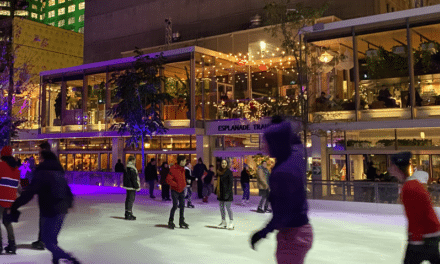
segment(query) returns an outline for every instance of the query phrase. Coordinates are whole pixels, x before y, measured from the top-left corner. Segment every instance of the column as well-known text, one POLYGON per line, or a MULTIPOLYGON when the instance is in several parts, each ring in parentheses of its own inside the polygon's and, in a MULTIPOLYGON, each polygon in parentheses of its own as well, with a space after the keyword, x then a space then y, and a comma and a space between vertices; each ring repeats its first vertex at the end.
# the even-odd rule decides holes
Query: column
POLYGON ((356 121, 358 121, 360 116, 360 111, 359 113, 360 107, 360 94, 359 85, 360 81, 359 72, 358 48, 357 38, 356 37, 355 32, 353 27, 352 31, 353 51, 354 69, 354 73, 355 103, 355 115, 356 121))
POLYGON ((82 99, 82 127, 83 127, 82 131, 86 131, 84 130, 87 129, 88 121, 89 117, 87 111, 88 92, 88 77, 84 72, 83 80, 82 99))
POLYGON ((110 73, 108 67, 107 68, 106 72, 105 89, 106 93, 105 100, 105 129, 108 130, 110 129, 111 125, 110 118, 108 118, 107 113, 107 112, 111 107, 111 93, 109 85, 110 79, 110 73))
POLYGON ((63 129, 65 117, 66 112, 67 94, 67 86, 66 82, 63 76, 61 86, 61 123, 61 132, 64 132, 63 129))
POLYGON ((410 78, 409 83, 410 81, 409 92, 410 103, 411 109, 410 108, 411 113, 411 119, 415 118, 416 111, 415 106, 415 100, 414 71, 414 61, 412 43, 412 32, 410 28, 409 21, 408 17, 407 19, 407 42, 408 62, 408 68, 409 72, 408 73, 410 78))
POLYGON ((188 109, 190 112, 190 126, 191 128, 195 127, 196 115, 195 99, 196 83, 196 77, 195 73, 196 69, 195 64, 195 54, 193 53, 191 54, 190 65, 190 92, 189 90, 190 98, 190 109, 188 109))
POLYGON ((119 142, 120 138, 118 137, 113 137, 112 140, 112 160, 110 160, 111 164, 110 165, 111 171, 114 171, 114 167, 118 160, 119 159, 121 159, 123 163, 125 163, 125 159, 122 156, 123 153, 121 152, 120 154, 119 149, 119 142))
POLYGON ((210 141, 210 137, 208 136, 200 135, 196 135, 196 152, 197 158, 202 157, 203 161, 208 168, 210 163, 211 164, 211 156, 212 151, 210 145, 211 147, 210 141))

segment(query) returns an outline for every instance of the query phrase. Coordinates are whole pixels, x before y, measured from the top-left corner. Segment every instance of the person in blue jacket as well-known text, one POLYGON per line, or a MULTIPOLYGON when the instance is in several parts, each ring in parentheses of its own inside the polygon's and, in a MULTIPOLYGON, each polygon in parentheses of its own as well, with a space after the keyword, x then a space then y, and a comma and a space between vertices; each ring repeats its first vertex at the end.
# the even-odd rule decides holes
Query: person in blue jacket
POLYGON ((269 233, 278 230, 277 239, 277 247, 276 256, 278 263, 303 263, 306 254, 310 249, 312 245, 313 237, 312 227, 307 216, 308 208, 305 186, 306 182, 306 164, 303 147, 299 136, 293 132, 292 125, 288 122, 274 118, 271 125, 265 132, 263 137, 266 143, 265 145, 270 156, 276 158, 276 163, 272 171, 271 178, 269 184, 271 192, 269 198, 273 212, 273 216, 269 223, 261 230, 253 234, 251 238, 251 247, 255 250, 255 244, 269 233), (290 141, 290 145, 285 143, 290 141))

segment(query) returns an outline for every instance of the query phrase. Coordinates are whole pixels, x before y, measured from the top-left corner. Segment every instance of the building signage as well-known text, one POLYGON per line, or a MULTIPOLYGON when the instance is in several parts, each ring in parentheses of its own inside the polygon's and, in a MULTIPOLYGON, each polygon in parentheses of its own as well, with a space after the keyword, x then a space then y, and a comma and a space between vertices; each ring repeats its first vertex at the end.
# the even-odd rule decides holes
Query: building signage
POLYGON ((263 133, 266 128, 270 126, 270 119, 263 119, 258 122, 252 123, 246 120, 233 120, 210 122, 207 126, 207 135, 222 134, 238 134, 259 133, 263 133))

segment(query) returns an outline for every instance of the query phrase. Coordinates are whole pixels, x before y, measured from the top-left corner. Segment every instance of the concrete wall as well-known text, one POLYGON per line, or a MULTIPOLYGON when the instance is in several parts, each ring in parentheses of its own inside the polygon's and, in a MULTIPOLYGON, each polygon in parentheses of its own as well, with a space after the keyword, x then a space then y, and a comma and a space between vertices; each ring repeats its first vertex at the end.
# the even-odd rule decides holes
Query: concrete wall
MULTIPOLYGON (((84 46, 85 63, 121 58, 121 52, 132 50, 136 47, 143 48, 165 44, 165 26, 164 19, 170 16, 173 22, 173 32, 180 31, 183 40, 195 39, 247 29, 250 23, 250 19, 257 14, 263 15, 263 10, 266 0, 225 0, 221 1, 203 0, 127 0, 123 1, 117 0, 86 0, 85 47, 84 46)), ((372 15, 377 13, 377 7, 368 0, 359 0, 355 1, 345 0, 333 0, 331 6, 325 15, 334 15, 343 19, 372 15)), ((316 7, 321 6, 326 0, 317 0, 312 3, 316 7)))

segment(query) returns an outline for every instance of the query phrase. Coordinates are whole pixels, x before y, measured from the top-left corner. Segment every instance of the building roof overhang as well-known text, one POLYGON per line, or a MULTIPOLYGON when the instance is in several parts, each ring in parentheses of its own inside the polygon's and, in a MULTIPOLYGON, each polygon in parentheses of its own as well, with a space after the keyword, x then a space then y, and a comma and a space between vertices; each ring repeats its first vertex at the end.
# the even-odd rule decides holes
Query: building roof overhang
POLYGON ((306 40, 310 42, 339 38, 353 36, 353 32, 357 35, 361 35, 384 31, 401 29, 406 28, 408 23, 412 27, 440 23, 440 4, 431 6, 395 12, 359 18, 324 24, 307 27, 302 30, 306 40))

